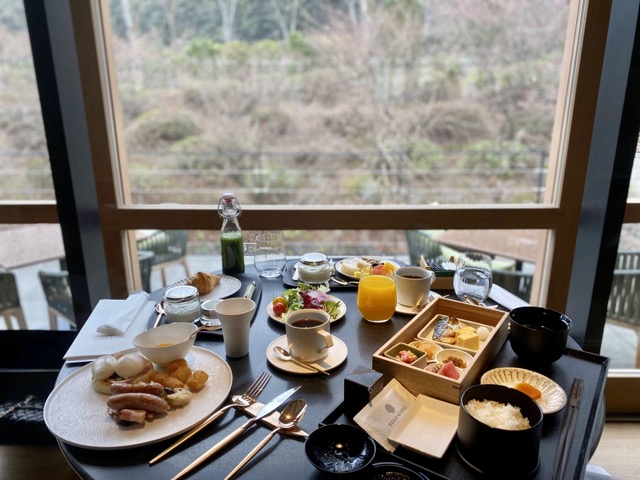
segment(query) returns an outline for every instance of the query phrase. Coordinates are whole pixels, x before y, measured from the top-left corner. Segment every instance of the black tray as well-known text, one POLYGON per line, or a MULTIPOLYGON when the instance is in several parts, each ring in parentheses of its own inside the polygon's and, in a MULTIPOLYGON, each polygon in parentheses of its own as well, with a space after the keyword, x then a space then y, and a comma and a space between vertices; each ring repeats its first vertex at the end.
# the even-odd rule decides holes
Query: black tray
MULTIPOLYGON (((567 348, 562 358, 549 367, 537 371, 550 378, 561 386, 568 395, 574 378, 579 377, 584 379, 584 392, 578 415, 573 445, 568 460, 569 471, 573 471, 573 475, 567 474, 567 478, 583 478, 588 461, 594 451, 601 436, 605 421, 604 390, 608 369, 609 358, 576 349, 567 348)), ((379 446, 375 461, 391 461, 405 464, 414 469, 420 471, 432 479, 463 480, 486 479, 464 462, 457 453, 454 439, 441 459, 436 459, 424 456, 400 446, 391 454, 379 446)), ((534 479, 539 480, 551 478, 561 427, 567 410, 566 407, 556 413, 545 416, 543 423, 542 438, 540 448, 540 467, 534 479)), ((503 367, 531 368, 519 364, 517 357, 507 340, 488 369, 503 367)), ((319 424, 338 423, 357 424, 344 414, 342 402, 319 424)))
MULTIPOLYGON (((250 283, 255 281, 255 290, 252 296, 252 298, 258 306, 259 305, 262 293, 262 282, 259 276, 253 274, 244 273, 240 274, 235 274, 231 275, 241 281, 241 286, 238 291, 226 298, 241 297, 250 283)), ((222 329, 219 330, 198 332, 198 335, 210 336, 209 335, 222 337, 222 329)), ((147 323, 146 329, 152 328, 157 318, 158 313, 154 310, 147 323)), ((250 324, 253 325, 259 309, 257 307, 250 324)), ((166 324, 164 315, 159 324, 160 325, 166 324)), ((198 320, 195 325, 201 325, 198 320)), ((165 289, 169 288, 173 285, 169 285, 165 289)))

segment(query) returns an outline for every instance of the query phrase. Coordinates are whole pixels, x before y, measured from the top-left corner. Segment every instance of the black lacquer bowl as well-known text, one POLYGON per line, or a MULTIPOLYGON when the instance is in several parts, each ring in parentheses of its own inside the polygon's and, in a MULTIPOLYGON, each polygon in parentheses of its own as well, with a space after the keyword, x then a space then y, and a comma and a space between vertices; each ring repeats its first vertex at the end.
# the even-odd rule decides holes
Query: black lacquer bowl
POLYGON ((512 348, 523 364, 534 366, 543 366, 548 365, 560 359, 565 350, 572 322, 565 314, 544 307, 528 306, 514 308, 509 314, 510 323, 509 328, 509 339, 512 348))
MULTIPOLYGON (((543 418, 543 414, 539 406, 527 395, 515 389, 500 385, 487 385, 471 386, 461 394, 456 447, 460 456, 470 467, 490 478, 500 479, 507 478, 516 478, 523 479, 532 477, 537 471, 539 464, 539 455, 543 418), (529 421, 529 428, 514 430, 503 429, 483 422, 471 414, 469 404, 470 400, 485 401, 493 401, 505 406, 509 405, 520 408, 520 413, 529 421)), ((500 425, 513 421, 513 416, 501 413, 492 416, 490 421, 495 422, 500 418, 500 425)))

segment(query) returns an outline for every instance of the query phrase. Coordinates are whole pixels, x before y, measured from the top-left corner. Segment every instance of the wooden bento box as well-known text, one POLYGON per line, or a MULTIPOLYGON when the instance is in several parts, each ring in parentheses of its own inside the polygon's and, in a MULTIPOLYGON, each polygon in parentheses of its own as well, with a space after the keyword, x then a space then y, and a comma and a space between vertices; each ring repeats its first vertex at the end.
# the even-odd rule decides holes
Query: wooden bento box
POLYGON ((402 329, 398 332, 373 354, 372 368, 385 376, 388 382, 392 377, 397 380, 414 395, 420 394, 457 404, 462 391, 468 387, 477 383, 506 340, 508 333, 508 312, 468 304, 439 297, 419 313, 402 329), (456 349, 471 353, 472 360, 461 373, 457 380, 439 374, 426 371, 423 362, 416 365, 408 364, 392 357, 388 352, 395 352, 397 344, 409 344, 419 338, 426 341, 432 341, 433 330, 439 318, 454 317, 465 324, 476 328, 484 327, 490 331, 485 340, 481 341, 477 350, 440 342, 434 342, 444 350, 456 349))

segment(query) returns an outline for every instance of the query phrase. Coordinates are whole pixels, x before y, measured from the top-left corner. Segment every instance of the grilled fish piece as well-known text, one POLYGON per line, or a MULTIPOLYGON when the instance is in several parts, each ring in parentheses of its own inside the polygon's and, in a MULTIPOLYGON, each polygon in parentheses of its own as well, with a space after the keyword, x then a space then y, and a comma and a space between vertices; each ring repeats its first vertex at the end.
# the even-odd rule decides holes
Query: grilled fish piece
POLYGON ((435 340, 443 343, 454 344, 456 337, 456 330, 469 326, 455 317, 451 317, 446 315, 440 315, 436 323, 432 337, 435 340))

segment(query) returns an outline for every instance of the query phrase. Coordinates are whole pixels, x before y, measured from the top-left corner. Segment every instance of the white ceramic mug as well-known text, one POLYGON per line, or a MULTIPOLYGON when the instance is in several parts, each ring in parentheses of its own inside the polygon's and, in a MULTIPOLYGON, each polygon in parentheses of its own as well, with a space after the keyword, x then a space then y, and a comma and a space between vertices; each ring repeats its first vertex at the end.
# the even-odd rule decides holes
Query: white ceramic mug
POLYGON ((249 352, 249 341, 250 325, 255 311, 256 305, 254 301, 250 299, 242 297, 235 297, 222 300, 214 307, 215 314, 220 321, 222 326, 222 331, 225 350, 227 356, 236 358, 246 356, 249 352))
POLYGON ((298 360, 305 362, 311 362, 319 360, 327 356, 329 352, 329 348, 333 346, 333 338, 330 332, 330 315, 323 310, 315 309, 302 309, 290 313, 286 316, 285 323, 285 327, 288 347, 292 356, 298 360))
POLYGON ((397 302, 401 305, 411 307, 424 305, 428 302, 431 285, 435 276, 434 272, 417 266, 398 267, 394 273, 396 288, 397 302))

